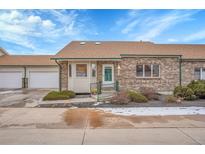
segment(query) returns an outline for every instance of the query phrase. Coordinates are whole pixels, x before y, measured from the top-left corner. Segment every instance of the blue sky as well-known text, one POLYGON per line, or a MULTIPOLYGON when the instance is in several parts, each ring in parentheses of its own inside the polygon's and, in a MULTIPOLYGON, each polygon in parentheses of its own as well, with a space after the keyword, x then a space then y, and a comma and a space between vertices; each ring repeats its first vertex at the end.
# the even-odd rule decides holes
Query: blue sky
POLYGON ((6 49, 10 54, 55 54, 68 43, 73 40, 116 40, 137 41, 141 40, 148 41, 152 41, 158 43, 180 43, 184 44, 188 43, 195 44, 200 44, 205 43, 205 10, 0 10, 0 46, 6 49))

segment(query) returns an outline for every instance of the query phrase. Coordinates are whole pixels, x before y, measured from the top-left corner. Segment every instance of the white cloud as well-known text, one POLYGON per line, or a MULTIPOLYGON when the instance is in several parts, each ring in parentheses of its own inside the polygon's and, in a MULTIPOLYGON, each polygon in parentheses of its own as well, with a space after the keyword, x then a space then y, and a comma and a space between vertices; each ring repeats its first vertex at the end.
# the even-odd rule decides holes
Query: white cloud
POLYGON ((50 28, 48 29, 53 28, 54 28, 55 24, 53 23, 49 20, 45 20, 41 22, 43 23, 41 24, 46 28, 50 28))
POLYGON ((174 26, 179 23, 189 20, 192 15, 196 13, 195 11, 171 11, 171 13, 165 15, 160 17, 152 18, 149 22, 145 23, 145 31, 144 29, 143 34, 139 34, 135 39, 136 40, 151 40, 158 36, 163 32, 173 26, 174 26))
POLYGON ((203 30, 205 29, 201 30, 192 34, 191 34, 187 36, 184 37, 186 38, 182 41, 186 42, 199 40, 204 39, 205 39, 205 30, 203 30))
MULTIPOLYGON (((62 45, 64 45, 63 40, 67 40, 72 39, 85 38, 85 33, 88 33, 89 30, 92 31, 92 28, 85 28, 88 21, 82 21, 79 17, 79 12, 74 10, 75 11, 57 10, 0 10, 0 40, 1 40, 21 46, 31 50, 34 52, 44 51, 40 50, 42 45, 44 48, 51 48, 49 43, 55 44, 60 46, 58 47, 62 49, 62 45), (45 47, 45 43, 48 43, 48 45, 45 47)), ((52 52, 56 49, 52 48, 52 52)), ((85 19, 87 17, 82 17, 85 19)), ((90 22, 88 25, 92 23, 90 22)), ((49 50, 50 53, 50 49, 49 50)))
POLYGON ((179 40, 174 38, 170 38, 169 37, 168 42, 177 42, 179 40))
POLYGON ((126 34, 128 38, 132 39, 133 40, 153 40, 167 30, 174 26, 178 24, 186 21, 191 20, 193 15, 199 11, 197 10, 172 10, 168 11, 165 13, 161 13, 157 12, 154 10, 145 10, 147 11, 141 10, 132 10, 127 12, 127 14, 123 16, 118 20, 117 20, 115 29, 119 30, 122 34, 126 34))
POLYGON ((28 17, 28 22, 33 24, 37 23, 41 23, 42 22, 41 17, 32 15, 28 17))
POLYGON ((122 28, 122 33, 125 34, 126 34, 133 30, 133 29, 139 22, 139 20, 135 20, 131 22, 123 29, 122 28))

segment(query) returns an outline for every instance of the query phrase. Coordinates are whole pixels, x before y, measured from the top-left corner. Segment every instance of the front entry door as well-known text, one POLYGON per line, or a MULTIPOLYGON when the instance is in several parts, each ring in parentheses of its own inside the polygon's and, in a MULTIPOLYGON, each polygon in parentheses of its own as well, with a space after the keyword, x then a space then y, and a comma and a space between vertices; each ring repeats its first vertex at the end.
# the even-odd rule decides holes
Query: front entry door
POLYGON ((103 76, 103 84, 113 84, 114 82, 114 69, 113 64, 104 64, 103 67, 103 74, 102 72, 103 76))

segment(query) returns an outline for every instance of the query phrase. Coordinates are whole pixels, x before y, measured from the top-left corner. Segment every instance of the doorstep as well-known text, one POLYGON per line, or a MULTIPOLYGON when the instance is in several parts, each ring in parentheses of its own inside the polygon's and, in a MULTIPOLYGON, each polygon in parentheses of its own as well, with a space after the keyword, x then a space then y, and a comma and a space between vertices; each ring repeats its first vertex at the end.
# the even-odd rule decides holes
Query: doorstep
POLYGON ((78 98, 67 99, 69 100, 64 100, 48 101, 40 101, 38 107, 76 107, 74 106, 79 107, 86 107, 94 104, 98 101, 94 98, 91 97, 81 98, 76 97, 78 98))

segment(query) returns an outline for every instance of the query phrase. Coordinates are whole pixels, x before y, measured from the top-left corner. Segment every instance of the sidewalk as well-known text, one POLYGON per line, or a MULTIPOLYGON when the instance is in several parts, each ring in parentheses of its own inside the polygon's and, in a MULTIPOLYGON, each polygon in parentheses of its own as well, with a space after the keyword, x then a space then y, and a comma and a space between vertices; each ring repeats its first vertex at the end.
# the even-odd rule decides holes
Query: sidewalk
POLYGON ((107 144, 111 145, 115 144, 119 145, 124 144, 122 145, 133 144, 153 144, 157 145, 166 144, 170 144, 174 145, 179 144, 186 144, 184 145, 193 144, 191 145, 200 144, 205 144, 205 128, 144 128, 142 129, 0 129, 0 144, 69 144, 73 144, 77 145, 86 144, 90 145, 93 144, 97 145, 102 144, 107 144))
POLYGON ((125 116, 108 113, 98 109, 87 109, 83 108, 79 109, 77 108, 73 109, 59 108, 0 108, 0 144, 205 144, 205 115, 191 115, 147 116, 125 116))

